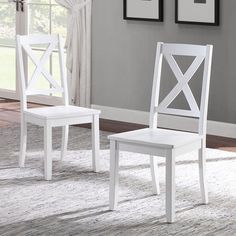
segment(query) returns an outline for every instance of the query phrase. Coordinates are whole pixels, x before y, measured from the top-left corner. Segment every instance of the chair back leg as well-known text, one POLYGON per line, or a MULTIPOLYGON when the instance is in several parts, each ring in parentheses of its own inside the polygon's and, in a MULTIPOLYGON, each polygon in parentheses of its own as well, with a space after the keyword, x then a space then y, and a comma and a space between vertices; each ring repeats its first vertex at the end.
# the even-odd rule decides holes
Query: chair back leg
POLYGON ((92 127, 92 164, 94 172, 99 172, 99 161, 100 145, 99 128, 99 115, 95 115, 93 116, 92 127))
POLYGON ((159 179, 158 166, 157 157, 153 156, 150 156, 150 163, 151 173, 153 188, 153 193, 157 195, 161 194, 160 193, 159 179))
POLYGON ((175 155, 174 150, 169 150, 167 151, 166 164, 166 212, 167 222, 169 223, 173 223, 175 219, 175 155))
POLYGON ((50 124, 46 123, 44 127, 44 166, 45 176, 45 180, 51 180, 52 178, 52 159, 51 155, 52 151, 52 126, 51 128, 50 124))
POLYGON ((117 206, 118 200, 118 190, 119 172, 118 174, 119 168, 119 151, 117 142, 111 140, 110 143, 110 178, 109 197, 109 209, 114 211, 117 206))
POLYGON ((208 195, 207 184, 205 172, 206 172, 206 142, 204 138, 202 141, 202 145, 200 149, 199 150, 199 171, 200 185, 202 200, 203 204, 208 204, 208 195))
POLYGON ((69 126, 67 125, 65 126, 63 126, 62 129, 62 139, 61 154, 61 162, 65 157, 67 152, 68 138, 69 130, 69 126))
POLYGON ((24 118, 22 116, 21 121, 21 133, 20 146, 19 161, 19 165, 20 167, 24 167, 25 165, 26 147, 27 145, 27 124, 24 118))

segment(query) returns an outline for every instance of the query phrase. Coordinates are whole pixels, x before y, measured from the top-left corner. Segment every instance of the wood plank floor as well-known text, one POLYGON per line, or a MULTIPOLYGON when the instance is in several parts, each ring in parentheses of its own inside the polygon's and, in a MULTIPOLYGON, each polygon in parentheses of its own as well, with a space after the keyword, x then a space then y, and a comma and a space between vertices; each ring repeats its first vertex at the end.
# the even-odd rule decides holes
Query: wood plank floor
MULTIPOLYGON (((0 98, 0 128, 3 127, 7 127, 17 123, 20 123, 20 105, 18 101, 3 99, 0 98)), ((148 126, 146 126, 137 124, 122 122, 103 119, 100 119, 100 129, 104 131, 115 132, 117 133, 122 132, 129 131, 143 128, 148 126)), ((211 148, 222 149, 220 150, 232 151, 236 152, 236 139, 220 137, 216 136, 208 135, 207 138, 207 147, 211 148)), ((39 107, 43 105, 38 104, 32 104, 32 103, 27 106, 32 107, 39 107)), ((82 125, 80 126, 90 128, 90 126, 88 125, 82 125)))

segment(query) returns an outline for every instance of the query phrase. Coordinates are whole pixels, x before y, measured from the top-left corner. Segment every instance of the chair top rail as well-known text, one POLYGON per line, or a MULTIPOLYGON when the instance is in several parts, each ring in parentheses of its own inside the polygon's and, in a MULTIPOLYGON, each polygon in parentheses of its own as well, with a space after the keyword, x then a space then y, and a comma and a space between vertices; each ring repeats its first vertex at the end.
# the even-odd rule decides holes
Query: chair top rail
POLYGON ((200 45, 196 45, 188 44, 190 45, 182 44, 174 44, 166 43, 162 45, 162 52, 163 54, 167 54, 183 56, 206 56, 206 46, 200 45))
POLYGON ((22 45, 26 44, 33 45, 37 45, 48 44, 54 42, 58 42, 58 36, 57 34, 53 34, 51 35, 21 35, 20 34, 19 39, 22 45))

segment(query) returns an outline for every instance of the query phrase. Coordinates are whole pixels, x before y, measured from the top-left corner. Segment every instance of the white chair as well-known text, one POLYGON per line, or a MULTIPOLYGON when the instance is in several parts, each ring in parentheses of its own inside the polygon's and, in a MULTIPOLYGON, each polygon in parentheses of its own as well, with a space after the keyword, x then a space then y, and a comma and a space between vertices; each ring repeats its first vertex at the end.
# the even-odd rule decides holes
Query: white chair
POLYGON ((19 162, 20 167, 24 167, 26 151, 27 133, 27 122, 36 124, 44 127, 44 162, 45 180, 51 180, 52 176, 52 159, 51 155, 52 149, 52 127, 63 126, 61 157, 61 161, 65 157, 67 149, 69 126, 75 124, 92 123, 92 153, 93 159, 92 163, 94 172, 98 172, 99 168, 99 117, 100 111, 92 109, 90 109, 69 105, 67 81, 65 74, 65 70, 63 58, 63 49, 60 37, 57 35, 28 35, 23 36, 17 35, 17 59, 19 67, 20 77, 19 86, 20 84, 21 104, 21 138, 19 162), (42 95, 49 95, 53 93, 61 93, 63 98, 64 105, 60 106, 35 108, 27 109, 27 96, 39 94, 42 95), (50 58, 50 56, 57 47, 58 45, 61 81, 61 86, 45 68, 45 64, 50 58), (32 61, 36 67, 31 78, 28 83, 24 71, 25 66, 23 58, 23 50, 32 61), (47 90, 37 89, 37 82, 41 73, 49 83, 51 87, 47 90), (33 45, 48 45, 44 53, 40 59, 38 59, 31 47, 33 45))
POLYGON ((145 154, 150 155, 151 170, 154 189, 155 194, 160 194, 158 176, 157 156, 166 157, 166 212, 167 222, 172 223, 175 218, 175 157, 194 150, 199 150, 199 169, 202 200, 204 204, 208 204, 208 197, 205 174, 206 127, 207 119, 208 102, 212 57, 213 45, 202 46, 196 45, 172 44, 158 43, 157 48, 155 68, 150 111, 150 127, 145 129, 122 133, 109 136, 110 142, 110 188, 109 192, 110 204, 110 210, 116 209, 118 198, 118 184, 119 152, 120 150, 145 154), (198 118, 198 133, 193 133, 169 130, 157 128, 158 114, 167 114, 171 115, 193 117, 198 118), (159 98, 162 63, 163 57, 165 58, 173 72, 178 82, 168 95, 159 103, 159 98), (200 108, 199 108, 188 84, 188 83, 203 62, 204 60, 204 67, 200 108), (194 56, 195 58, 193 62, 185 74, 182 73, 174 57, 175 55, 184 56, 194 56), (182 90, 191 109, 189 110, 169 108, 169 106, 175 99, 182 90))

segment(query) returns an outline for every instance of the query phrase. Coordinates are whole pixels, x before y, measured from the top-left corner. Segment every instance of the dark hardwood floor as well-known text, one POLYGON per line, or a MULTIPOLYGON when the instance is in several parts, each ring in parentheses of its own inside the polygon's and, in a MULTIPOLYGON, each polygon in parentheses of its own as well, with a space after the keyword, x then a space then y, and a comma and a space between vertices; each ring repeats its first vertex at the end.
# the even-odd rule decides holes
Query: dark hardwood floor
MULTIPOLYGON (((7 99, 1 99, 0 97, 0 128, 3 127, 7 127, 17 123, 20 123, 20 105, 18 101, 11 100, 7 99)), ((148 126, 146 126, 137 124, 122 122, 103 119, 100 119, 100 129, 104 131, 114 132, 116 133, 134 130, 143 128, 148 126)), ((222 137, 209 135, 207 137, 207 147, 236 152, 236 139, 222 137)), ((30 107, 39 107, 43 105, 30 103, 30 104, 27 105, 30 107)), ((90 125, 80 125, 83 127, 90 128, 90 125)))

